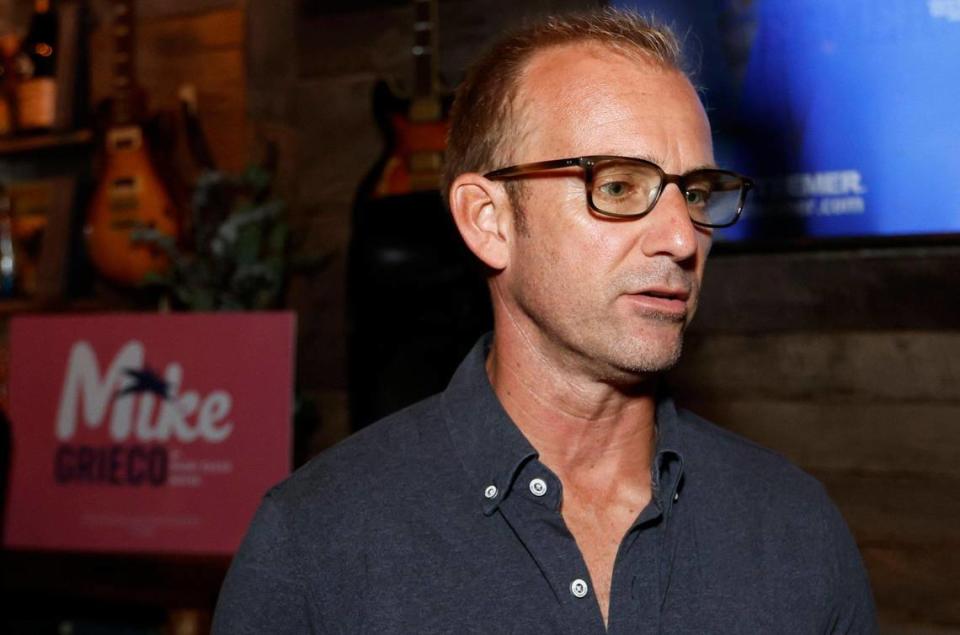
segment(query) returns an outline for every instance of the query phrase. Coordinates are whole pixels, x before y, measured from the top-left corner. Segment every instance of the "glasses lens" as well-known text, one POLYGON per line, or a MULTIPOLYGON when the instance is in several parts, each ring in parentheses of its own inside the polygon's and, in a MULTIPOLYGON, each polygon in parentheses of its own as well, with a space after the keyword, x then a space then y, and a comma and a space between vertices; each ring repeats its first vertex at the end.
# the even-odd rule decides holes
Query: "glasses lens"
POLYGON ((741 202, 743 179, 736 174, 717 170, 700 170, 688 174, 684 177, 685 195, 691 219, 700 224, 712 226, 720 226, 730 224, 736 220, 741 202))
POLYGON ((628 216, 643 214, 654 204, 661 183, 661 174, 655 166, 643 163, 611 160, 597 162, 593 170, 593 182, 591 194, 594 206, 608 214, 628 216))
MULTIPOLYGON (((593 169, 593 182, 591 195, 594 206, 604 213, 621 216, 637 216, 648 212, 656 202, 662 179, 662 173, 655 165, 640 161, 622 161, 610 159, 598 162, 593 169)), ((707 226, 726 226, 736 221, 743 197, 744 179, 736 174, 722 170, 707 169, 690 172, 683 177, 684 193, 691 219, 696 223, 707 226)))

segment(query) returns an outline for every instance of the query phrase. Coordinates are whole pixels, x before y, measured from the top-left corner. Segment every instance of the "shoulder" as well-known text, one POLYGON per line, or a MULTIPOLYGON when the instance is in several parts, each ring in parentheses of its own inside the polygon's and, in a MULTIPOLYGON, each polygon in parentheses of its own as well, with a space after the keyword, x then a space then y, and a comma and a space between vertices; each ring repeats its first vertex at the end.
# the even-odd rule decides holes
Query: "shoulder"
POLYGON ((739 571, 751 571, 750 579, 763 580, 766 590, 775 589, 785 597, 798 597, 804 594, 814 598, 824 607, 825 632, 876 633, 875 613, 870 586, 857 546, 843 517, 820 482, 777 453, 709 422, 687 411, 678 411, 683 442, 684 478, 690 478, 688 502, 694 502, 700 561, 705 570, 728 572, 716 581, 723 587, 739 571))
POLYGON ((849 532, 822 484, 781 455, 688 412, 679 411, 683 444, 683 477, 680 498, 686 498, 686 507, 695 509, 697 525, 704 534, 713 537, 707 540, 715 551, 736 553, 762 546, 766 552, 777 555, 778 562, 793 562, 800 567, 805 560, 808 568, 814 561, 826 566, 837 541, 848 540, 849 532))
POLYGON ((713 547, 713 558, 722 553, 739 553, 737 546, 748 550, 760 548, 778 565, 819 575, 819 583, 830 585, 859 576, 862 572, 858 550, 845 521, 821 483, 779 454, 709 422, 687 411, 680 411, 684 456, 684 480, 688 482, 687 502, 696 508, 697 524, 704 532, 705 542, 713 547))
POLYGON ((702 485, 726 497, 731 497, 782 501, 786 503, 827 504, 829 500, 821 483, 780 454, 710 422, 695 414, 682 409, 678 411, 684 453, 685 472, 698 478, 702 485))
POLYGON ((395 508, 398 500, 413 489, 418 489, 424 477, 423 468, 442 459, 449 442, 439 394, 395 413, 353 434, 334 446, 320 453, 267 493, 266 498, 279 513, 300 527, 323 528, 338 524, 355 525, 360 516, 369 516, 371 510, 395 508), (338 509, 336 514, 329 513, 331 509, 338 509))
POLYGON ((327 617, 324 608, 341 612, 346 623, 361 620, 359 598, 369 590, 365 575, 368 551, 389 542, 398 522, 404 522, 404 511, 424 487, 423 465, 429 458, 441 454, 447 434, 437 396, 410 407, 372 425, 322 453, 267 492, 232 563, 221 592, 214 629, 215 633, 298 633, 312 631, 310 624, 322 624, 327 617))

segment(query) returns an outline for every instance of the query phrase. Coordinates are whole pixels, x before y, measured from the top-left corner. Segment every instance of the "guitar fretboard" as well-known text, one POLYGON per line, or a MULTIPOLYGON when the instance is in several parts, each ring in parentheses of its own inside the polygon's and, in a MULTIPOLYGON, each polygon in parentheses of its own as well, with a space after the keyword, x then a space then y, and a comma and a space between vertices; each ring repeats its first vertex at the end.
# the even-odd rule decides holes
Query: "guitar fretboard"
POLYGON ((114 119, 117 124, 129 124, 135 119, 135 52, 134 45, 135 25, 134 4, 133 0, 113 0, 112 5, 112 19, 111 30, 114 46, 112 92, 114 100, 114 119))
POLYGON ((436 71, 434 59, 436 12, 436 0, 415 0, 414 5, 414 45, 413 49, 414 63, 414 97, 430 97, 435 95, 436 83, 436 71))

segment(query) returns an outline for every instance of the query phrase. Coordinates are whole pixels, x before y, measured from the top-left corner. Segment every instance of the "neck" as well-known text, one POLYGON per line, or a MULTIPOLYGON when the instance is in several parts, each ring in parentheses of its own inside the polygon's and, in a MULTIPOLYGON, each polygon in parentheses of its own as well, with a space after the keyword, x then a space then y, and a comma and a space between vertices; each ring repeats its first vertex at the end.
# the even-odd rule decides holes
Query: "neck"
POLYGON ((496 333, 486 367, 493 389, 509 415, 540 455, 540 459, 568 486, 605 490, 619 483, 648 488, 651 464, 655 443, 655 381, 647 380, 629 388, 614 386, 573 369, 529 336, 532 330, 518 328, 514 321, 496 319, 496 333))

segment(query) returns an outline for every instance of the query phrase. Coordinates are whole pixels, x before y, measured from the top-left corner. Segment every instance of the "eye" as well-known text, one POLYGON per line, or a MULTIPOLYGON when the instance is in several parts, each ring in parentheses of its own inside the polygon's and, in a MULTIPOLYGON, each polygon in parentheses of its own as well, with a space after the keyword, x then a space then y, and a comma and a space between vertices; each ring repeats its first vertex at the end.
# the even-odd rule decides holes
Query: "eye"
POLYGON ((703 206, 709 202, 711 191, 704 189, 690 188, 685 191, 686 201, 688 205, 703 206))
POLYGON ((604 195, 615 198, 622 198, 630 195, 633 188, 632 184, 626 181, 610 181, 600 185, 598 188, 604 195))

